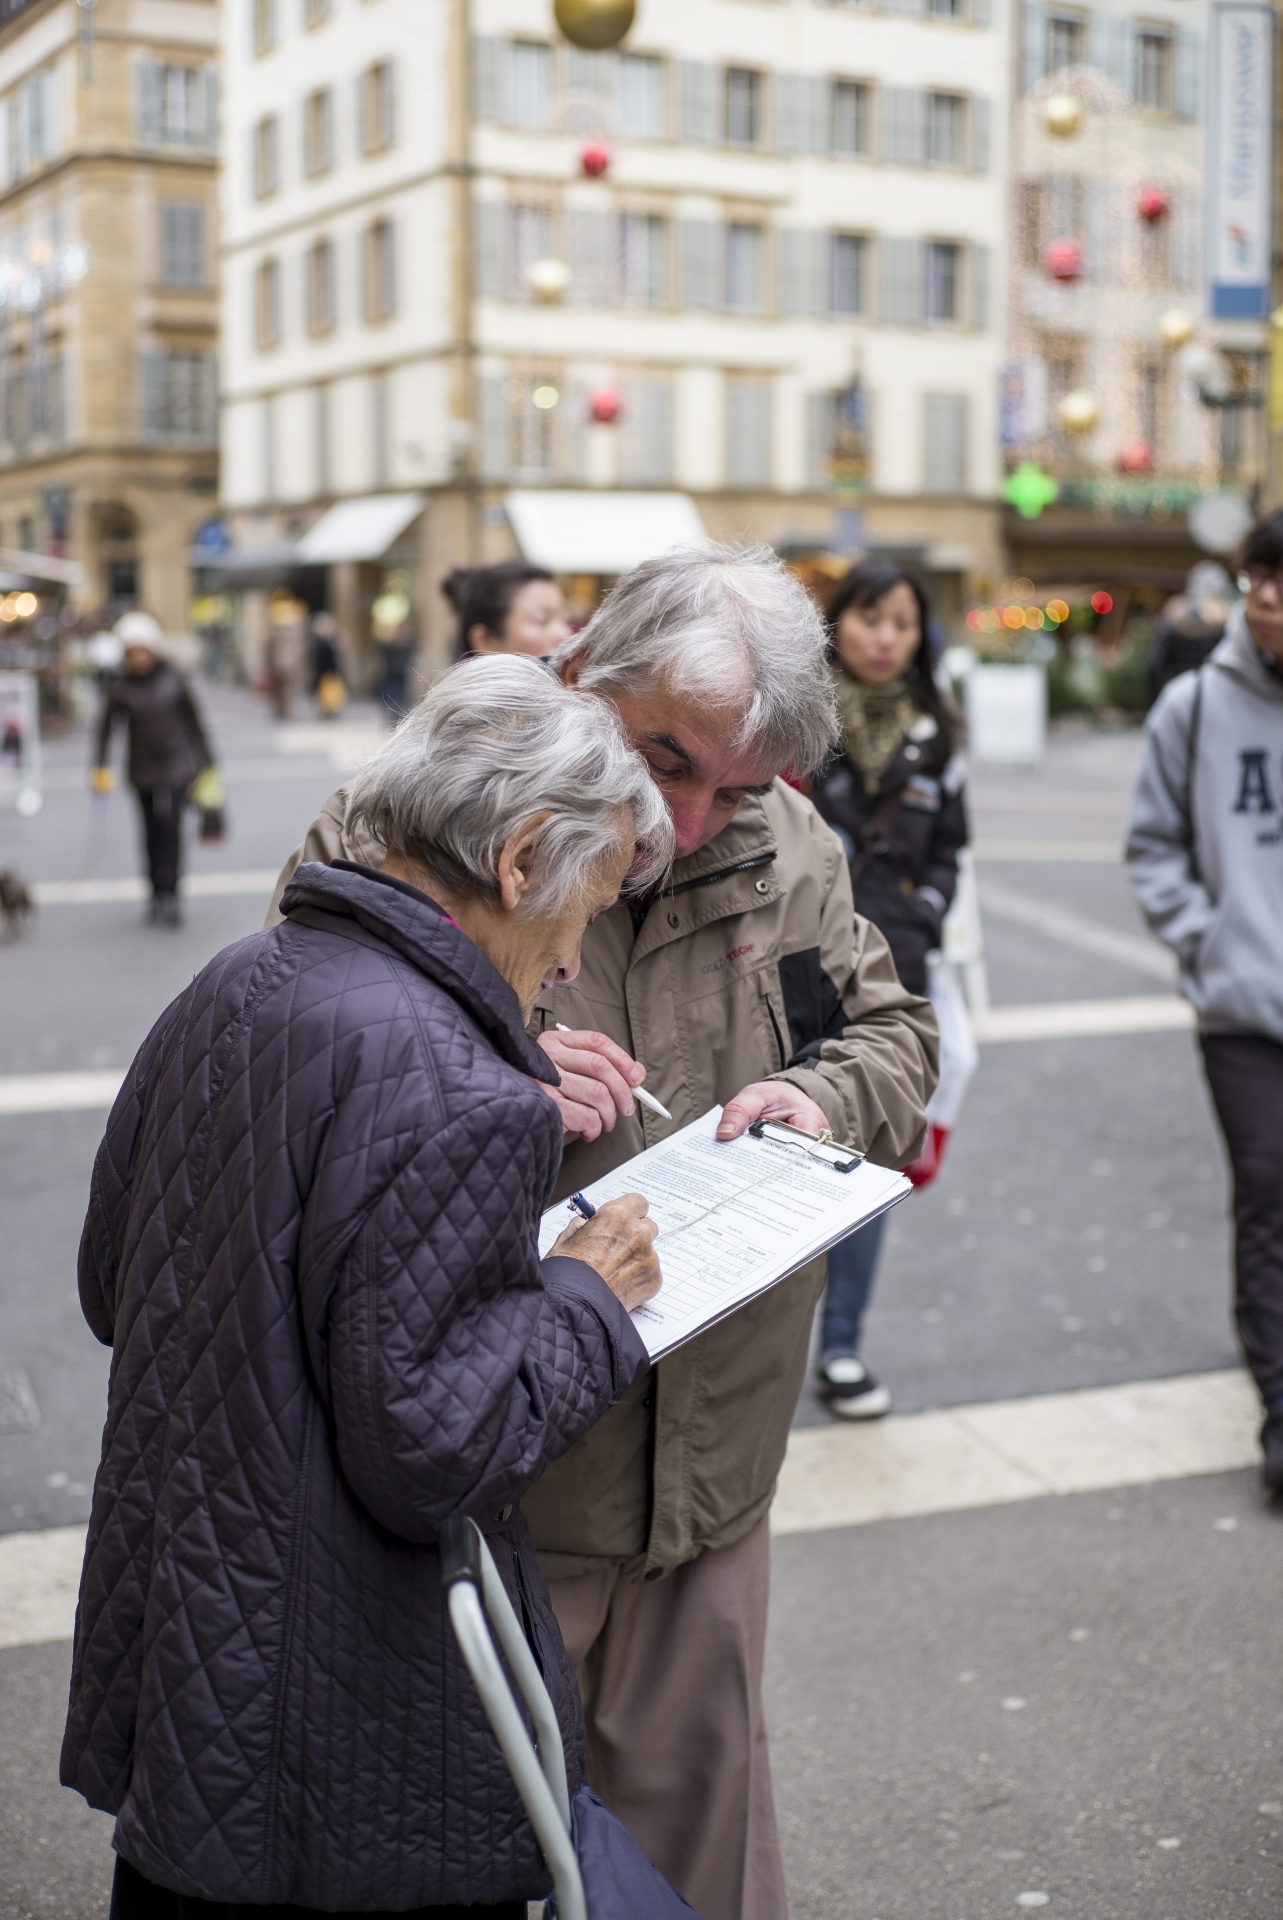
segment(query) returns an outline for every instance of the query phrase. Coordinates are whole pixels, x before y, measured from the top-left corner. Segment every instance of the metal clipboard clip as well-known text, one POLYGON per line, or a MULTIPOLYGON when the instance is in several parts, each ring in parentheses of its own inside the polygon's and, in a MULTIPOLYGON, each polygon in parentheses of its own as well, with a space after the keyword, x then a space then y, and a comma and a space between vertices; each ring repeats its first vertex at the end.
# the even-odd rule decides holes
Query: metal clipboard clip
POLYGON ((747 1130, 750 1136, 778 1144, 795 1146, 840 1173, 850 1173, 866 1158, 861 1150, 835 1141, 830 1129, 814 1134, 781 1121, 759 1119, 750 1124, 747 1130))

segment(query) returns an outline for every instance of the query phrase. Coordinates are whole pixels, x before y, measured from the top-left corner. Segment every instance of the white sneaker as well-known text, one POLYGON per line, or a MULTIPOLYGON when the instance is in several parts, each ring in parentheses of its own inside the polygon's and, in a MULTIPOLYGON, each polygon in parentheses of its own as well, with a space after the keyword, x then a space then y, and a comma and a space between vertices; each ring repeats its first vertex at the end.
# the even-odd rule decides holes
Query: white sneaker
POLYGON ((819 1370, 817 1390, 832 1412, 840 1417, 852 1419, 869 1419, 884 1416, 891 1406, 889 1390, 877 1382, 858 1357, 850 1355, 835 1355, 825 1360, 819 1370))

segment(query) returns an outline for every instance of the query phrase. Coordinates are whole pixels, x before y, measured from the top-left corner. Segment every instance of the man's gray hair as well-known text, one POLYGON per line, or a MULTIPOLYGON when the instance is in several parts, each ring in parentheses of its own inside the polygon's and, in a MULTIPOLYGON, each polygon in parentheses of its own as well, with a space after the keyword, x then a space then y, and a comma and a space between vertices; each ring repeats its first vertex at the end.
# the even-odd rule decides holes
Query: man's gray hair
POLYGON ((535 837, 532 884, 526 910, 557 913, 571 906, 632 832, 638 848, 624 890, 647 893, 665 876, 673 855, 673 829, 661 796, 610 705, 566 689, 546 667, 529 658, 510 656, 480 656, 454 667, 424 696, 350 783, 344 833, 370 835, 382 848, 435 875, 452 893, 495 897, 499 854, 512 834, 535 815, 547 814, 535 837))
POLYGON ((765 545, 713 546, 670 549, 624 576, 583 630, 566 641, 553 658, 558 670, 577 663, 579 689, 609 696, 635 694, 660 686, 737 716, 739 744, 775 768, 808 775, 827 758, 838 738, 832 683, 826 665, 827 632, 823 618, 800 583, 765 545))

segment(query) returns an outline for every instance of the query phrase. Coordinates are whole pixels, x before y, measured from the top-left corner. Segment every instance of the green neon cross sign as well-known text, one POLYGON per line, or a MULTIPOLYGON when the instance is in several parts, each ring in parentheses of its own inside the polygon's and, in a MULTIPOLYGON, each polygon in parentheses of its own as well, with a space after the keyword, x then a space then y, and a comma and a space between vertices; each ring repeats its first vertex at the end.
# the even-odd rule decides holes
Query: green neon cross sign
POLYGON ((1057 498, 1059 490, 1057 483, 1033 461, 1022 461, 1005 481, 1002 488, 1002 498, 1025 519, 1035 519, 1057 498))

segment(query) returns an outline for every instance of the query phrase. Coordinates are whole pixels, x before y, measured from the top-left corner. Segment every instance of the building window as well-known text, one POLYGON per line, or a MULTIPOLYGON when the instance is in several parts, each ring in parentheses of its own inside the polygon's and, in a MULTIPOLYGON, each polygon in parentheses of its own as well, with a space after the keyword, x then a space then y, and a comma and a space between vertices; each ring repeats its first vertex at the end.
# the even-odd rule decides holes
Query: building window
POLYGON ((752 146, 759 143, 761 137, 762 77, 758 71, 730 66, 725 73, 725 104, 724 137, 731 144, 752 146))
POLYGON ((206 285, 205 238, 205 209, 201 203, 162 202, 160 209, 160 281, 168 287, 197 288, 206 285))
POLYGON ((378 322, 388 319, 395 311, 397 302, 395 235, 393 223, 387 219, 376 220, 365 232, 364 312, 367 321, 378 322))
POLYGON ((279 188, 279 124, 276 115, 268 115, 261 118, 254 127, 252 135, 252 175, 254 196, 259 199, 271 197, 279 188))
POLYGON ((330 238, 319 238, 308 249, 305 265, 306 320, 309 333, 315 336, 323 336, 333 331, 337 322, 337 292, 335 246, 330 238))
POLYGON ((830 310, 837 316, 857 315, 865 312, 867 293, 867 243, 864 236, 844 233, 831 235, 830 268, 830 310))
POLYGON ((662 138, 665 132, 664 91, 664 64, 658 57, 625 53, 620 58, 619 81, 619 122, 621 134, 637 138, 662 138))
POLYGON ((142 430, 146 439, 211 442, 215 432, 214 357, 208 353, 159 349, 143 354, 142 411, 142 430))
POLYGON ((958 243, 931 241, 926 245, 924 299, 924 318, 930 322, 954 322, 960 318, 961 265, 962 247, 958 243))
POLYGON ((1135 98, 1139 105, 1163 112, 1171 111, 1173 70, 1172 37, 1164 32, 1143 29, 1137 34, 1136 48, 1135 98))
POLYGON ((839 80, 833 84, 831 146, 834 154, 843 157, 865 155, 869 150, 870 140, 869 87, 863 83, 839 80))
POLYGON ((1053 14, 1046 21, 1046 50, 1047 72, 1053 74, 1081 64, 1084 56, 1085 25, 1081 16, 1074 14, 1053 14))
POLYGON ((332 17, 332 0, 303 0, 303 16, 305 29, 311 30, 327 22, 332 17))
POLYGON ((216 90, 214 69, 165 65, 149 60, 141 63, 138 72, 138 129, 140 142, 145 145, 170 145, 211 149, 216 141, 216 90))
POLYGON ((762 305, 764 237, 762 228, 754 224, 732 223, 726 229, 726 307, 733 312, 752 313, 760 312, 762 305))
POLYGON ((256 55, 263 55, 272 51, 278 43, 278 0, 251 0, 253 49, 256 55))
POLYGON ((332 89, 322 88, 314 91, 305 99, 303 115, 303 161, 305 175, 313 177, 329 171, 334 163, 334 106, 332 89))
POLYGON ((529 128, 543 128, 547 117, 551 87, 551 54, 548 45, 539 42, 516 40, 511 44, 510 79, 510 117, 512 125, 529 128))
POLYGON ((329 388, 322 385, 314 389, 314 430, 315 492, 322 497, 330 492, 330 449, 329 388))
POLYGON ((619 476, 624 485, 661 486, 670 484, 672 477, 672 437, 673 387, 671 378, 663 373, 626 378, 622 383, 624 407, 620 438, 619 476))
POLYGON ((530 271, 536 261, 549 257, 551 250, 551 216, 546 208, 528 205, 516 205, 511 208, 511 252, 512 292, 517 299, 531 299, 530 271))
POLYGON ((619 235, 620 252, 619 271, 620 297, 623 305, 649 307, 662 305, 664 301, 664 254, 665 224, 661 216, 625 214, 620 218, 619 235))
POLYGON ((282 335, 282 281, 280 261, 273 257, 260 262, 254 275, 254 328, 256 345, 261 350, 269 350, 279 345, 282 335))
POLYGON ((945 167, 961 167, 964 163, 964 122, 965 102, 961 96, 947 93, 928 93, 927 98, 926 133, 928 164, 945 167))
POLYGON ((927 395, 925 406, 925 488, 927 492, 957 494, 966 488, 967 398, 959 395, 927 395))
POLYGON ((376 487, 386 487, 390 479, 390 381, 387 371, 378 371, 371 375, 369 392, 370 398, 371 448, 374 483, 376 487))
POLYGON ((60 344, 55 341, 37 340, 31 357, 28 380, 28 427, 31 438, 61 443, 65 436, 64 393, 64 363, 60 344))
POLYGON ((928 11, 934 16, 940 18, 958 18, 963 17, 964 11, 963 0, 930 0, 928 11))
POLYGON ((727 481, 731 487, 763 487, 770 485, 770 384, 764 377, 732 377, 727 379, 727 481))
POLYGON ((371 65, 361 77, 359 118, 362 152, 370 155, 385 150, 393 144, 395 137, 395 71, 392 61, 381 61, 371 65))

